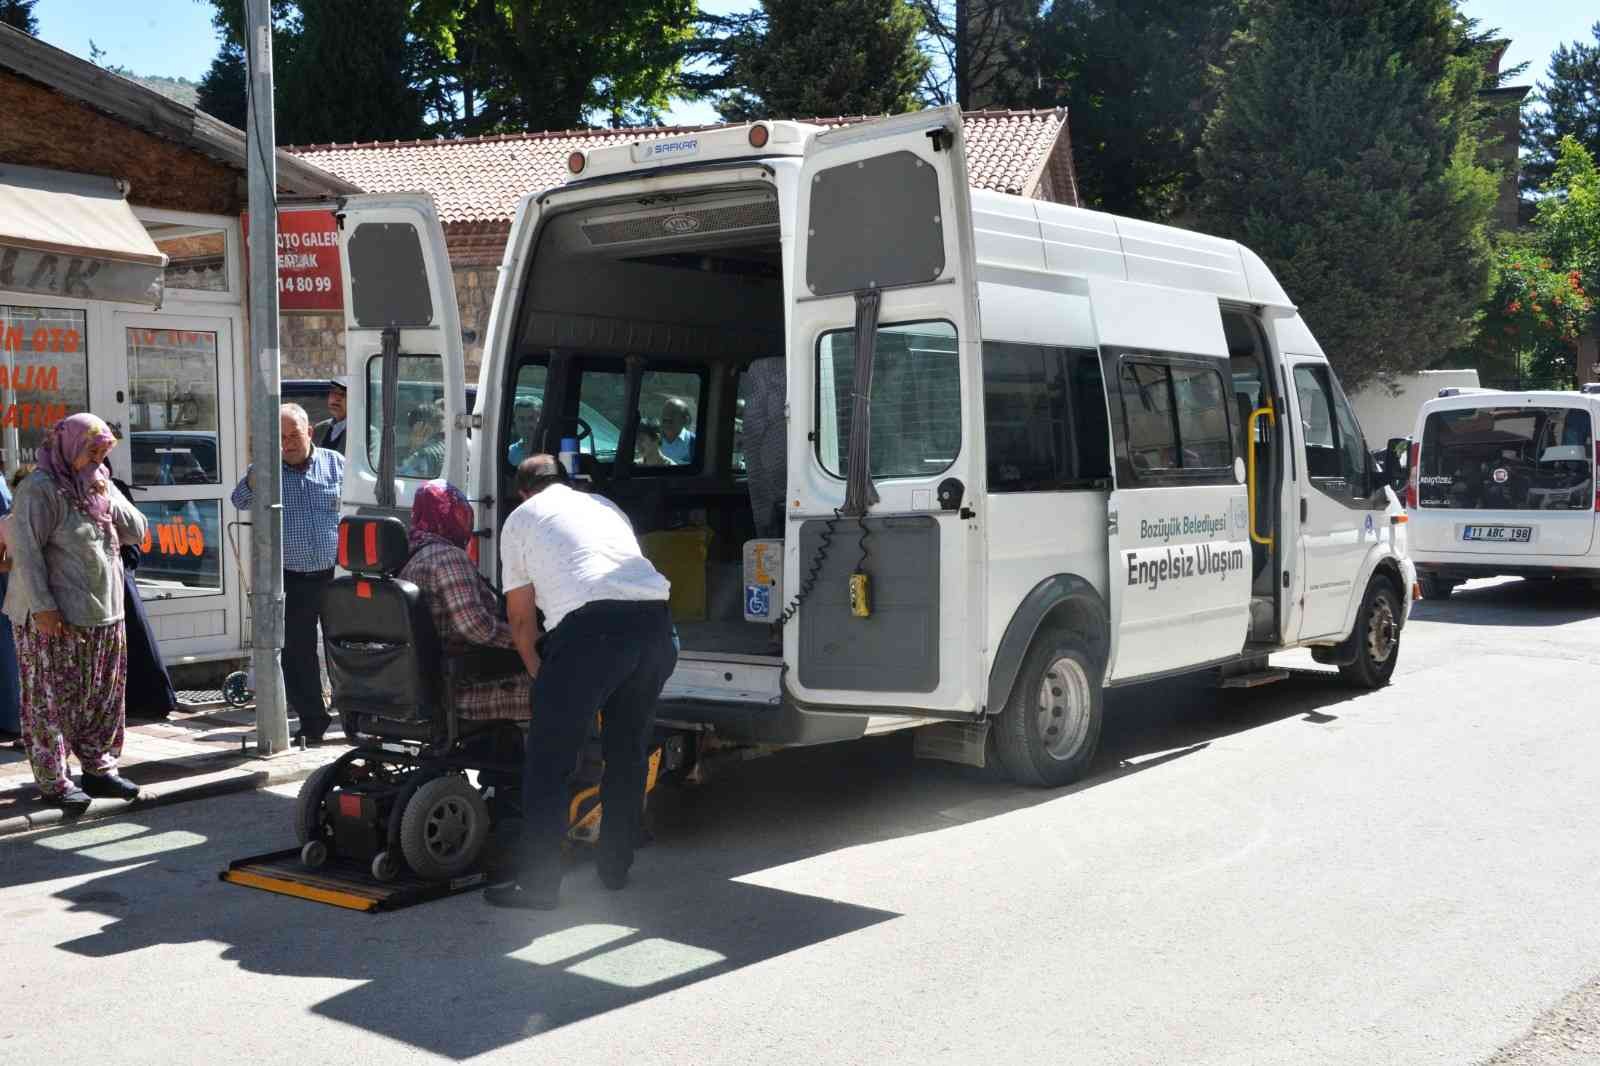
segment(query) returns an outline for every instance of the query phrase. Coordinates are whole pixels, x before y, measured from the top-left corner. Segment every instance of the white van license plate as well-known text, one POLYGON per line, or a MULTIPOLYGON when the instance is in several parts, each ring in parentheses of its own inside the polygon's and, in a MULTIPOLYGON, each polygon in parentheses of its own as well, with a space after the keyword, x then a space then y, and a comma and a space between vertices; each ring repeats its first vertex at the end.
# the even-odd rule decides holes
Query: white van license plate
POLYGON ((1463 528, 1463 540, 1472 541, 1523 543, 1531 542, 1532 527, 1522 526, 1478 525, 1468 525, 1463 528))

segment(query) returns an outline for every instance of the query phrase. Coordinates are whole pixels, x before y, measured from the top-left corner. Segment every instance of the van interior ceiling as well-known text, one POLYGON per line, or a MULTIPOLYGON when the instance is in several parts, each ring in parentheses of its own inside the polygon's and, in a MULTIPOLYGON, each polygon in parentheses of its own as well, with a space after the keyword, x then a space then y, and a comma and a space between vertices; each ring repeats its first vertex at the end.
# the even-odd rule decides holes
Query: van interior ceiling
POLYGON ((768 185, 586 204, 545 220, 522 293, 517 332, 519 358, 509 364, 506 396, 542 396, 538 440, 554 453, 561 438, 587 431, 579 446, 579 466, 631 519, 646 551, 674 583, 673 612, 684 650, 767 656, 781 654, 769 625, 743 621, 743 544, 757 535, 741 438, 744 373, 752 361, 785 354, 784 288, 776 195, 768 185), (650 465, 641 435, 659 427, 664 405, 672 397, 687 403, 694 441, 692 458, 669 465, 650 465))

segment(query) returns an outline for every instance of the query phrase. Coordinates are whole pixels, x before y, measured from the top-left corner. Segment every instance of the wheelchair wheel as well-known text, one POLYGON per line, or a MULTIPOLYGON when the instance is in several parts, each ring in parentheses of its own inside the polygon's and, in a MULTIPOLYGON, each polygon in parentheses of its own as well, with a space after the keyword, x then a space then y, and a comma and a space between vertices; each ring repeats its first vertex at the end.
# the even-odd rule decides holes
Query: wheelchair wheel
POLYGON ((335 783, 335 776, 338 771, 338 763, 332 763, 319 768, 306 779, 297 795, 295 817, 295 827, 297 842, 303 846, 313 841, 321 842, 324 835, 325 820, 323 806, 335 783))
POLYGON ((379 852, 373 859, 370 868, 370 873, 374 879, 384 883, 391 882, 397 879, 401 872, 402 868, 399 858, 387 849, 379 852))
POLYGON ((436 880, 447 879, 465 872, 478 859, 488 835, 490 818, 487 805, 477 790, 461 774, 450 774, 424 782, 412 796, 403 812, 400 833, 401 849, 407 863, 420 877, 436 880))

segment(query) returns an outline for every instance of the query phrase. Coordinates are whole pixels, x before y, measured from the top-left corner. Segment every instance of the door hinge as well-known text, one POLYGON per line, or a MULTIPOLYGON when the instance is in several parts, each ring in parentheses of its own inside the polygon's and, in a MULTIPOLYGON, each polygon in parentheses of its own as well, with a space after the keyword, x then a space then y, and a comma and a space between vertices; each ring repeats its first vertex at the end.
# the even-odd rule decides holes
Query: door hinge
POLYGON ((455 418, 454 428, 468 431, 482 429, 482 415, 478 413, 458 413, 455 418))
POLYGON ((1283 588, 1288 589, 1291 584, 1291 575, 1289 571, 1284 571, 1282 574, 1282 584, 1283 588))
POLYGON ((1300 504, 1300 520, 1303 524, 1308 521, 1308 498, 1302 497, 1300 504))

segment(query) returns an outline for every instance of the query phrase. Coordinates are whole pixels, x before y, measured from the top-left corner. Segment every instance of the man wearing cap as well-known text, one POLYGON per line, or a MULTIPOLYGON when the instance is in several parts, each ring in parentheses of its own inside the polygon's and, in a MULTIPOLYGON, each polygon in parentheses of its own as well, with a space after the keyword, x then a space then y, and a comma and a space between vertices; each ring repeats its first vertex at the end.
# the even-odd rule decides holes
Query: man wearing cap
POLYGON ((331 379, 327 402, 331 417, 318 423, 313 431, 313 442, 316 447, 329 449, 344 454, 346 450, 347 383, 345 378, 331 379))

